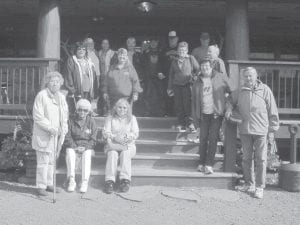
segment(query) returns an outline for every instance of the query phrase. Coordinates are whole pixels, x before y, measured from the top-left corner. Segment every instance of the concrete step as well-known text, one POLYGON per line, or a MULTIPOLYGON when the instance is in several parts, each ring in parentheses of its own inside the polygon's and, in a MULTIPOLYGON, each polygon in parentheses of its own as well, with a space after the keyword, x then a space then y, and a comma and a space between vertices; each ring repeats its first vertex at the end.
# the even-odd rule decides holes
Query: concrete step
POLYGON ((136 141, 137 150, 138 152, 155 153, 188 153, 197 154, 199 150, 199 144, 194 142, 188 141, 182 141, 162 140, 140 140, 140 139, 136 141))
POLYGON ((139 139, 144 140, 163 140, 182 141, 186 141, 191 140, 193 141, 198 139, 199 137, 199 132, 191 133, 184 131, 185 132, 180 132, 174 129, 167 129, 161 128, 157 129, 149 128, 141 128, 140 131, 139 139))
MULTIPOLYGON (((207 187, 227 189, 232 189, 235 183, 237 176, 238 175, 234 173, 216 172, 214 174, 206 175, 193 169, 182 169, 184 168, 176 169, 162 169, 139 167, 137 167, 132 169, 132 181, 131 185, 135 186, 150 185, 154 186, 189 187, 207 187)), ((105 171, 103 166, 96 171, 94 169, 91 173, 90 184, 96 187, 103 187, 105 180, 105 171)), ((57 181, 58 185, 63 184, 66 180, 66 172, 65 168, 58 168, 57 171, 57 181)), ((80 183, 80 176, 76 176, 76 180, 80 183)))
MULTIPOLYGON (((172 154, 166 153, 167 154, 161 153, 152 154, 150 153, 138 153, 132 160, 132 165, 138 167, 161 168, 171 168, 169 169, 178 168, 187 168, 196 169, 199 164, 199 155, 195 154, 171 153, 172 154)), ((92 169, 97 169, 102 166, 106 164, 106 155, 102 152, 96 152, 92 159, 92 169)), ((221 170, 222 165, 221 161, 223 160, 223 155, 217 154, 215 158, 216 163, 215 170, 221 170)), ((59 160, 58 167, 66 167, 65 158, 63 154, 59 160)))
MULTIPOLYGON (((166 129, 166 128, 170 129, 175 128, 178 123, 177 119, 173 117, 166 117, 162 118, 158 117, 138 117, 137 120, 138 120, 138 124, 140 129, 145 128, 151 128, 155 129, 160 128, 166 129)), ((105 119, 104 117, 94 117, 96 123, 99 127, 103 127, 105 119)))

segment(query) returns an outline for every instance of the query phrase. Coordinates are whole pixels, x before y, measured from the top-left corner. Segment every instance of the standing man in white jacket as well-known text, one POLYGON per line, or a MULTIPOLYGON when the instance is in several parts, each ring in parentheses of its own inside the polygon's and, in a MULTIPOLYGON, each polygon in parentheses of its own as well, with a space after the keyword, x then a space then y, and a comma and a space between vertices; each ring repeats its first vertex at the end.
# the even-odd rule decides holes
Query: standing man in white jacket
MULTIPOLYGON (((245 190, 254 193, 254 197, 259 198, 263 198, 263 190, 265 187, 266 169, 267 159, 267 141, 270 141, 274 139, 274 132, 279 129, 279 118, 276 103, 272 92, 269 87, 257 79, 257 70, 253 67, 247 67, 243 72, 244 83, 239 94, 237 104, 237 109, 241 117, 242 121, 239 125, 240 136, 243 148, 243 168, 244 178, 246 182, 245 190), (253 153, 254 155, 256 170, 254 174, 254 171, 253 153)), ((226 114, 227 119, 232 114, 229 110, 226 114)))

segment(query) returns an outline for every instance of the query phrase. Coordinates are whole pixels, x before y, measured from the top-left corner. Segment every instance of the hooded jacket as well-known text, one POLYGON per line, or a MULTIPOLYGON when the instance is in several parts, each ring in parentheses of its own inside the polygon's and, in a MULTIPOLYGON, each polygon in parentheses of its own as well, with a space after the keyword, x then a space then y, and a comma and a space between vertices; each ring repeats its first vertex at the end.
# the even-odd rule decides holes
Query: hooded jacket
POLYGON ((239 125, 239 129, 241 134, 265 135, 269 132, 276 132, 279 128, 279 119, 277 106, 272 92, 269 87, 258 80, 255 88, 242 87, 240 92, 238 96, 237 107, 238 112, 241 117, 242 121, 239 125))

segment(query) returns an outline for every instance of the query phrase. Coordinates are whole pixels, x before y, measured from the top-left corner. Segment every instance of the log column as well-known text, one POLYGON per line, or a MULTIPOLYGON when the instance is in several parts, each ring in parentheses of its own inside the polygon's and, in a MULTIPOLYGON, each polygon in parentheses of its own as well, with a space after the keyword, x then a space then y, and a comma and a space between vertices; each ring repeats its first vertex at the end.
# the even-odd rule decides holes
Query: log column
MULTIPOLYGON (((55 58, 60 59, 60 31, 61 33, 60 23, 59 0, 39 0, 39 9, 37 37, 37 57, 42 58, 55 58)), ((52 71, 58 69, 57 63, 51 63, 48 69, 52 71)))
MULTIPOLYGON (((249 56, 249 35, 248 12, 248 0, 226 0, 226 29, 225 50, 225 54, 226 60, 248 60, 249 56)), ((236 146, 237 128, 236 124, 234 124, 227 122, 225 130, 225 150, 224 171, 229 172, 234 172, 235 169, 237 150, 236 146)), ((230 78, 235 85, 236 90, 234 91, 233 96, 236 100, 239 81, 239 69, 235 70, 231 70, 229 74, 230 78)))

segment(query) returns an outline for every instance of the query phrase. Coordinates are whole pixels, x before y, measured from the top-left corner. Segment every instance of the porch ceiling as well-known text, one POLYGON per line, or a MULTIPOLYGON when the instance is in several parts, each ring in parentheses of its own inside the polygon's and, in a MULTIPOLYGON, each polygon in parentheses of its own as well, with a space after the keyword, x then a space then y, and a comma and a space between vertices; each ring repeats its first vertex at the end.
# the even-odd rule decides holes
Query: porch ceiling
MULTIPOLYGON (((158 29, 169 24, 173 25, 180 23, 180 27, 186 28, 192 30, 199 26, 201 27, 213 25, 224 29, 225 13, 225 0, 151 0, 157 4, 153 11, 147 14, 138 11, 133 3, 138 0, 61 0, 61 6, 62 23, 66 29, 74 21, 81 20, 82 23, 93 28, 103 26, 97 25, 91 19, 96 16, 105 20, 96 23, 103 23, 104 27, 112 24, 116 27, 124 24, 145 26, 149 25, 158 29)), ((271 40, 274 36, 277 40, 292 41, 297 42, 300 38, 300 1, 296 0, 249 0, 249 15, 251 39, 271 40)), ((0 33, 9 26, 14 26, 16 31, 20 30, 20 33, 36 22, 38 11, 38 0, 0 0, 0 33), (29 24, 26 25, 24 21, 29 24)), ((84 27, 78 29, 88 29, 84 27)))

